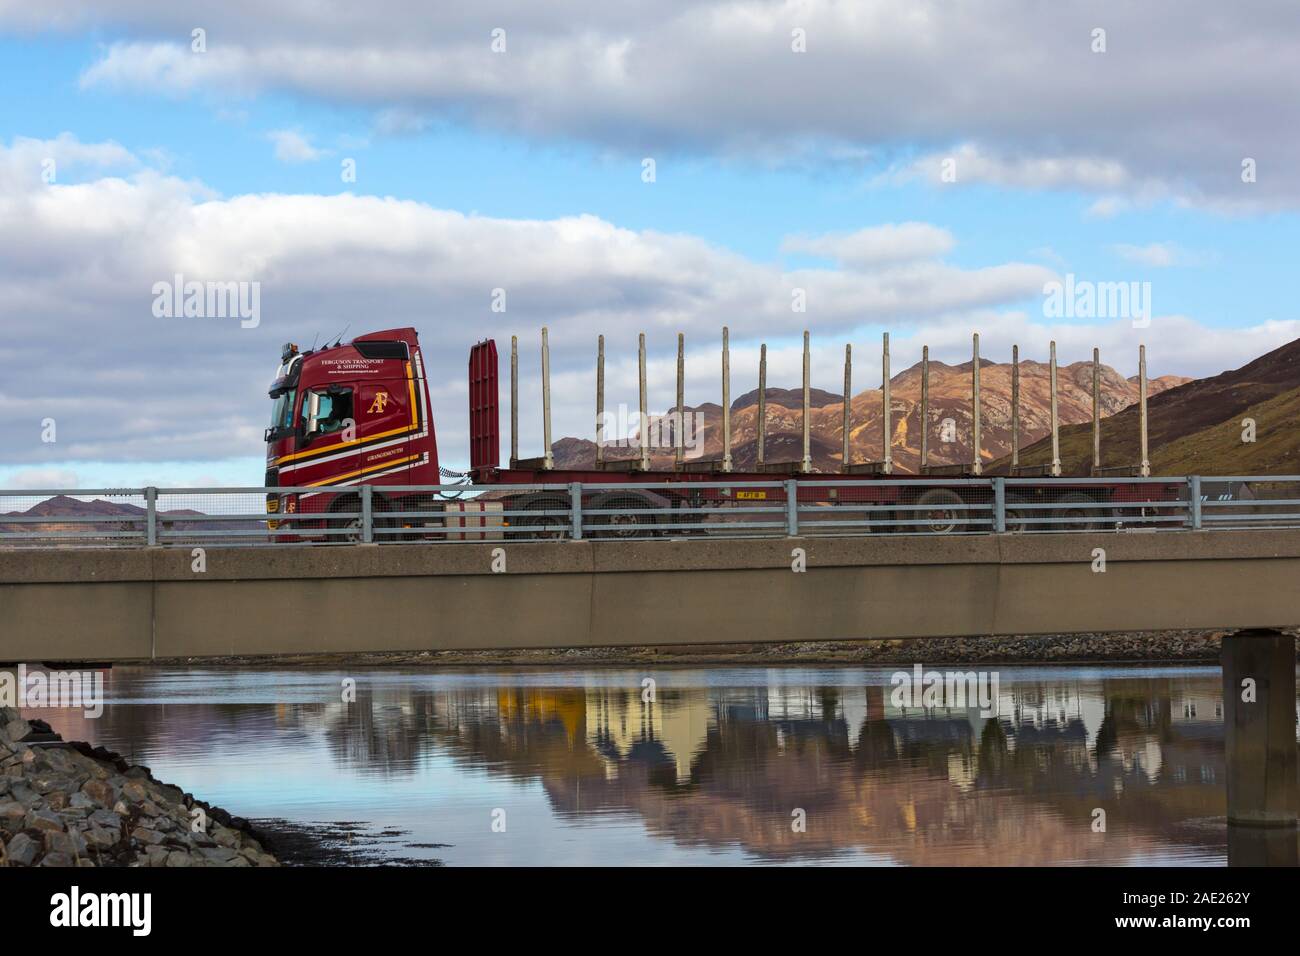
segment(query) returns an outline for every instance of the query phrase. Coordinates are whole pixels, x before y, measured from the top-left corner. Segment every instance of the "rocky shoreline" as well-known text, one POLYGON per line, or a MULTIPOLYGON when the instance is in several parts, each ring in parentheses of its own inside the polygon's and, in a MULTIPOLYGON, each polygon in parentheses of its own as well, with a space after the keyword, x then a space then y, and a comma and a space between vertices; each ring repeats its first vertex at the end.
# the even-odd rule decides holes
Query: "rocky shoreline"
POLYGON ((782 666, 849 665, 856 666, 978 664, 1034 665, 1123 664, 1218 664, 1221 639, 1232 631, 1174 631, 977 638, 947 638, 808 642, 773 644, 695 645, 649 647, 563 648, 541 650, 425 651, 356 654, 318 654, 141 661, 146 665, 255 666, 278 667, 545 667, 694 666, 747 665, 782 666))
POLYGON ((94 866, 243 867, 280 865, 264 838, 250 824, 154 778, 147 767, 130 766, 116 754, 78 742, 65 742, 43 722, 23 720, 15 709, 0 707, 0 866, 94 866))

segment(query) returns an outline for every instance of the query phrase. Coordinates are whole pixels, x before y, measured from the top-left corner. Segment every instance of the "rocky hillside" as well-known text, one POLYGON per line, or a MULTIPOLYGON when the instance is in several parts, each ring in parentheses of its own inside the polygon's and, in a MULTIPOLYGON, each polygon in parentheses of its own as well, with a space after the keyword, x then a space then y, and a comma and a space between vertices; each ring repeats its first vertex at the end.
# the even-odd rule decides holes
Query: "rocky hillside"
MULTIPOLYGON (((1149 453, 1154 474, 1296 474, 1300 469, 1300 338, 1262 356, 1243 367, 1167 389, 1149 399, 1149 453), (1243 441, 1243 419, 1255 421, 1255 442, 1243 441)), ((1103 467, 1137 464, 1140 454, 1138 411, 1135 405, 1102 421, 1101 454, 1103 467)), ((1091 463, 1091 427, 1086 424, 1062 429, 1060 443, 1064 474, 1085 474, 1091 463)), ((1022 449, 1021 459, 1024 464, 1040 464, 1050 460, 1050 439, 1022 449)))
MULTIPOLYGON (((971 461, 971 362, 953 366, 932 360, 930 366, 929 445, 932 465, 971 461), (945 419, 952 419, 952 428, 944 429, 945 419)), ((920 363, 891 378, 892 453, 897 470, 914 472, 920 467, 920 363)), ((982 458, 989 462, 1009 452, 1011 431, 1011 364, 981 361, 982 422, 981 429, 982 458)), ((801 389, 767 389, 765 461, 798 461, 802 456, 801 389)), ((843 396, 812 389, 810 424, 812 458, 816 469, 830 471, 841 467, 843 396)), ((1020 438, 1022 449, 1049 433, 1050 408, 1049 365, 1024 360, 1020 364, 1021 397, 1020 438)), ((852 463, 880 460, 882 442, 882 397, 879 388, 856 393, 851 402, 850 441, 852 463)), ((1058 412, 1063 424, 1091 421, 1091 362, 1080 362, 1058 368, 1058 412)), ((732 402, 732 456, 736 469, 751 467, 756 460, 757 428, 757 389, 732 402)), ((1113 415, 1137 400, 1137 383, 1102 365, 1102 416, 1113 415)), ((595 442, 581 438, 564 438, 553 444, 557 468, 590 467, 595 459, 595 442)), ((700 416, 703 423, 703 460, 722 457, 720 405, 708 403, 686 409, 700 416)), ((1149 381, 1150 395, 1191 381, 1180 376, 1166 376, 1149 381)), ((607 448, 606 459, 636 458, 636 448, 607 448)), ((671 448, 654 451, 651 462, 667 466, 672 460, 671 448)))

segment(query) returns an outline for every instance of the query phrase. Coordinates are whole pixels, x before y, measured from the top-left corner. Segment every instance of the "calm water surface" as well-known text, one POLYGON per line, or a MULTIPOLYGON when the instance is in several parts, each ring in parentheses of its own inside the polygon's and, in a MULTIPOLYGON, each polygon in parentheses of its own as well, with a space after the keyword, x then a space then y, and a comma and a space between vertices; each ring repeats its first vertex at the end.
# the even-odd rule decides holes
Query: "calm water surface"
POLYGON ((899 668, 621 670, 355 671, 119 668, 106 674, 107 711, 95 721, 75 711, 34 711, 67 737, 105 745, 198 796, 248 818, 347 825, 358 858, 435 861, 453 865, 540 864, 852 863, 873 865, 1226 864, 1222 701, 1218 667, 999 668, 998 716, 986 719, 975 709, 901 709, 892 705, 890 678, 899 668), (356 679, 356 703, 342 703, 343 679, 356 679), (642 680, 656 680, 655 702, 643 703, 642 680), (1106 811, 1106 833, 1093 832, 1094 808, 1106 811), (795 811, 805 811, 806 832, 794 832, 795 811))

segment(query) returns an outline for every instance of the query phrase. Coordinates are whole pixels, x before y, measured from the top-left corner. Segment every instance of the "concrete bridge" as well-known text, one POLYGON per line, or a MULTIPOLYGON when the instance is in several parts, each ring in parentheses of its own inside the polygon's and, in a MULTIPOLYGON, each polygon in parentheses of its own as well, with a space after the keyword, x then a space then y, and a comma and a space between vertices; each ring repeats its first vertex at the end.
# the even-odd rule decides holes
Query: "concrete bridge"
POLYGON ((0 551, 0 660, 117 660, 290 653, 778 642, 1212 628, 1283 628, 1300 626, 1300 529, 1178 533, 1086 533, 1035 535, 827 537, 767 539, 505 542, 279 548, 0 551))
POLYGON ((1295 643, 1278 629, 1300 626, 1300 528, 1250 531, 943 536, 791 537, 780 539, 500 542, 269 548, 0 551, 0 661, 115 661, 186 657, 453 649, 741 643, 1181 629, 1239 629, 1223 648, 1229 819, 1238 824, 1294 827, 1297 809, 1295 643))

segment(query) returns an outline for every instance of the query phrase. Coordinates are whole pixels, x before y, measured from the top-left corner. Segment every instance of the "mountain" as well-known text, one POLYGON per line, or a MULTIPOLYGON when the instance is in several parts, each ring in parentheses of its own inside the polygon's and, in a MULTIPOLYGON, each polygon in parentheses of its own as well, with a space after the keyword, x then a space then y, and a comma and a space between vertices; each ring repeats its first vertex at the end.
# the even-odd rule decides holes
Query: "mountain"
MULTIPOLYGON (((1190 381, 1157 394, 1148 401, 1148 439, 1150 460, 1154 474, 1296 474, 1300 467, 1300 338, 1237 368, 1212 377, 1190 381), (1244 442, 1242 420, 1248 418, 1255 420, 1255 442, 1244 442)), ((1140 457, 1138 410, 1134 405, 1104 420, 1100 431, 1102 467, 1138 464, 1140 457)), ((1087 424, 1060 429, 1061 466, 1064 474, 1086 474, 1091 464, 1091 427, 1087 424)), ((1050 462, 1050 439, 1022 449, 1021 460, 1025 465, 1050 462)), ((1000 469, 1007 464, 1002 460, 993 466, 1000 469)))
MULTIPOLYGON (((85 536, 94 532, 123 531, 143 533, 143 520, 147 509, 133 504, 97 499, 88 501, 66 495, 57 495, 38 503, 24 511, 11 511, 0 515, 0 532, 28 534, 53 532, 76 533, 85 536), (95 521, 5 522, 5 518, 15 517, 87 518, 95 521)), ((196 531, 213 526, 211 522, 203 522, 204 513, 189 509, 170 509, 157 512, 166 531, 196 531), (192 517, 199 520, 177 520, 192 517)), ((263 522, 251 521, 221 522, 221 530, 265 530, 263 522)))
MULTIPOLYGON (((971 461, 971 362, 954 365, 930 361, 929 459, 932 464, 951 464, 971 461)), ((981 457, 986 463, 1010 452, 1011 365, 981 360, 981 457)), ((896 471, 919 471, 920 363, 891 377, 891 409, 892 453, 896 471)), ((767 388, 765 461, 799 461, 802 456, 802 389, 767 388)), ((819 389, 810 389, 810 444, 814 468, 823 471, 839 470, 841 457, 843 396, 819 389)), ((1049 365, 1024 360, 1020 364, 1021 399, 1020 440, 1023 449, 1049 432, 1050 407, 1049 365)), ((880 389, 870 389, 852 396, 850 426, 851 462, 875 461, 881 458, 882 406, 880 389)), ((1058 368, 1058 413, 1062 423, 1091 422, 1091 362, 1080 362, 1058 368)), ((732 408, 732 458, 737 471, 753 467, 757 457, 757 392, 756 388, 734 400, 732 408)), ((1111 416, 1137 400, 1138 384, 1105 365, 1101 366, 1101 408, 1103 416, 1111 416)), ((694 459, 716 459, 722 456, 721 407, 713 402, 685 408, 702 422, 701 447, 694 459)), ((595 461, 595 443, 588 439, 567 437, 552 445, 557 468, 590 468, 595 461)), ((1180 376, 1166 376, 1148 381, 1151 395, 1190 381, 1180 376)), ((670 439, 651 451, 652 464, 666 468, 673 459, 670 439)), ((638 458, 637 447, 606 447, 606 460, 638 458)))

